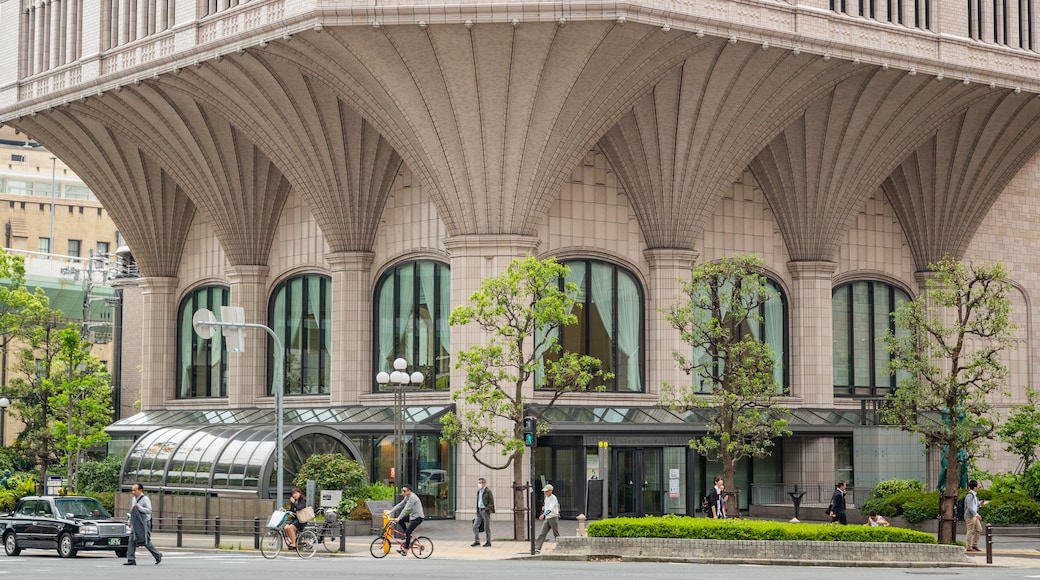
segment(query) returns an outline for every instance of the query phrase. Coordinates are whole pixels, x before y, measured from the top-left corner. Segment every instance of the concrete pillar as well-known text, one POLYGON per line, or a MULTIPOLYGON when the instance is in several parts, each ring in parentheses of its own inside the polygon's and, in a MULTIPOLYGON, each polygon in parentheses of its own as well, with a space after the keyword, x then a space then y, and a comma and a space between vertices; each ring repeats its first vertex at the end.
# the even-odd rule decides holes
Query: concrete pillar
POLYGON ((371 269, 375 254, 368 252, 335 252, 324 255, 331 271, 332 329, 332 351, 330 397, 330 406, 357 404, 360 394, 371 393, 374 377, 372 369, 372 306, 371 269))
MULTIPOLYGON (((268 396, 267 381, 267 360, 271 355, 268 351, 268 334, 261 329, 246 329, 244 336, 245 351, 241 353, 228 353, 229 365, 228 404, 230 408, 247 408, 256 406, 257 397, 268 396)), ((267 324, 267 287, 269 267, 265 265, 237 265, 229 268, 227 276, 230 283, 230 305, 243 308, 245 323, 267 324)))
POLYGON ((793 280, 790 314, 791 327, 790 332, 790 366, 791 396, 800 398, 804 407, 819 408, 831 407, 833 403, 833 341, 831 288, 836 263, 827 261, 794 261, 787 264, 793 280))
POLYGON ((682 297, 680 280, 688 280, 698 256, 697 251, 680 249, 649 249, 643 252, 650 266, 645 310, 647 366, 646 371, 646 393, 659 395, 665 382, 677 388, 690 386, 691 378, 679 368, 673 357, 673 352, 680 351, 687 355, 692 353, 691 347, 682 341, 680 335, 665 318, 664 312, 674 303, 682 297))
POLYGON ((143 305, 142 319, 143 323, 142 381, 141 396, 141 410, 163 409, 167 399, 173 398, 172 385, 176 384, 176 373, 175 364, 177 348, 176 342, 176 324, 175 320, 177 308, 176 291, 179 279, 173 277, 147 277, 140 280, 139 285, 142 291, 143 305), (163 389, 167 386, 172 386, 169 392, 163 389))
MULTIPOLYGON (((469 297, 480 288, 483 279, 501 274, 513 259, 533 254, 538 244, 537 238, 514 235, 462 235, 447 238, 444 245, 450 255, 452 283, 451 288, 451 303, 453 307, 469 303, 469 297)), ((456 518, 465 521, 475 516, 475 494, 471 493, 478 477, 485 477, 495 496, 496 506, 495 520, 511 520, 513 507, 512 468, 493 470, 480 465, 464 444, 458 447, 456 471, 460 484, 456 486, 456 518)), ((485 333, 475 324, 464 326, 452 326, 450 339, 453 353, 458 353, 475 345, 485 343, 485 333)), ((480 457, 490 465, 502 464, 501 449, 495 448, 482 451, 480 457)), ((451 373, 452 390, 456 391, 465 384, 464 371, 453 367, 451 373)), ((530 452, 523 455, 525 481, 530 475, 530 452)), ((456 401, 460 412, 465 409, 464 401, 456 401)), ((496 534, 506 534, 505 530, 501 529, 496 534)))

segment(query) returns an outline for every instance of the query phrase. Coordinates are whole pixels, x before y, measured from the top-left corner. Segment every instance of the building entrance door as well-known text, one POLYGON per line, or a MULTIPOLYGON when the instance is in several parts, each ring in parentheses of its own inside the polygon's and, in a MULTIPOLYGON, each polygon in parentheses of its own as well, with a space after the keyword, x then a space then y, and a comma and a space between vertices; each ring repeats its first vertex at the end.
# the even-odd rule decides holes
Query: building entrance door
POLYGON ((618 516, 663 515, 664 497, 663 448, 634 448, 614 447, 612 460, 614 467, 611 479, 611 486, 613 490, 613 512, 618 516))

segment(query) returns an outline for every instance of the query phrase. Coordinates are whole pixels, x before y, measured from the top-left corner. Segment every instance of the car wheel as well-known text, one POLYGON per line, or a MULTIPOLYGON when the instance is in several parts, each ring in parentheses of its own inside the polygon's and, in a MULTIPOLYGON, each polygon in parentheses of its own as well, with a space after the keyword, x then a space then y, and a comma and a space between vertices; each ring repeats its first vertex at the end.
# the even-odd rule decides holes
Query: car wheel
POLYGON ((17 544, 17 540, 14 533, 8 533, 4 538, 4 547, 7 556, 19 556, 21 549, 17 544))
POLYGON ((121 549, 116 549, 114 553, 119 558, 125 558, 128 552, 128 548, 119 548, 121 549))
POLYGON ((57 550, 60 557, 67 558, 75 557, 78 551, 74 548, 73 539, 71 535, 66 533, 59 536, 57 550))

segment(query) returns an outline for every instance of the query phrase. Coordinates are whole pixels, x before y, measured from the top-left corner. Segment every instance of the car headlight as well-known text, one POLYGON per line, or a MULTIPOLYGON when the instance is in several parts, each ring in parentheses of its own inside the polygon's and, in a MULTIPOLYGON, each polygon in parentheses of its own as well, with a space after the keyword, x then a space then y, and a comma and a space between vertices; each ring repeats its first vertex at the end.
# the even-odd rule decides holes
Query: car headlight
POLYGON ((98 526, 94 525, 86 525, 84 526, 80 526, 79 530, 80 534, 87 535, 99 535, 99 531, 98 526))

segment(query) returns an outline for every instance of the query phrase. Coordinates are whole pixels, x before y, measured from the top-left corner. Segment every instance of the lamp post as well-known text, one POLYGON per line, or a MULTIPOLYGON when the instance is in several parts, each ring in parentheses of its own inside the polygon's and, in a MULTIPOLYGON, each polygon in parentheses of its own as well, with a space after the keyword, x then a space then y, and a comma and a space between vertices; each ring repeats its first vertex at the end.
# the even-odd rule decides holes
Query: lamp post
POLYGON ((394 473, 395 493, 398 497, 403 495, 401 491, 406 454, 404 445, 405 427, 404 409, 405 405, 405 387, 409 385, 421 385, 424 379, 424 375, 418 371, 408 374, 405 370, 409 364, 402 358, 396 358, 393 363, 394 369, 393 373, 379 372, 376 377, 377 383, 384 386, 390 383, 394 383, 394 473))
POLYGON ((52 155, 51 154, 50 159, 52 162, 51 197, 50 206, 50 232, 48 254, 54 254, 54 225, 55 203, 56 168, 56 156, 52 155))
POLYGON ((10 406, 10 400, 6 397, 2 397, 0 400, 0 447, 6 447, 6 434, 5 417, 7 408, 10 406))
MULTIPOLYGON (((283 364, 284 352, 281 340, 272 329, 262 324, 240 322, 216 321, 214 314, 208 309, 198 309, 192 317, 193 330, 203 339, 211 339, 215 333, 216 328, 221 327, 236 329, 254 328, 265 330, 275 344, 274 355, 275 368, 272 387, 275 395, 276 463, 277 508, 283 507, 284 489, 283 408, 283 364)), ((242 308, 222 306, 222 318, 238 320, 242 318, 242 308)), ((229 349, 233 352, 244 352, 244 347, 229 349)), ((241 335, 236 338, 241 343, 241 335)))

